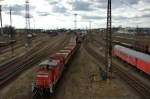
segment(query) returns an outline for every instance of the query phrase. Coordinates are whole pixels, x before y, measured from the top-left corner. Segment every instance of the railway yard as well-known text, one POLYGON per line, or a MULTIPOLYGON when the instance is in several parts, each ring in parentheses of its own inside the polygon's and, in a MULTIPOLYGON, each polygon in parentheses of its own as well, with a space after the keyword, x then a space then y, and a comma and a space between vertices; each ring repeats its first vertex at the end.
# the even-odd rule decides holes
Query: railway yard
POLYGON ((37 0, 0 0, 0 99, 150 99, 150 25, 150 4, 149 0, 37 0))
MULTIPOLYGON (((33 80, 34 80, 39 68, 38 65, 50 55, 55 53, 67 45, 69 41, 73 36, 72 34, 70 35, 64 33, 53 37, 49 36, 45 36, 48 38, 42 41, 36 46, 41 46, 41 48, 35 46, 25 54, 14 59, 5 64, 0 67, 1 72, 0 73, 1 77, 0 84, 1 91, 0 92, 0 99, 33 99, 31 98, 39 99, 75 99, 79 98, 94 99, 123 99, 149 99, 150 96, 149 75, 148 75, 133 67, 119 59, 114 57, 113 59, 113 66, 112 68, 113 72, 111 80, 109 81, 102 80, 101 73, 105 69, 104 50, 104 42, 102 38, 98 39, 101 35, 94 33, 86 36, 86 38, 82 42, 76 53, 71 61, 67 64, 67 68, 63 71, 62 75, 58 82, 57 82, 54 94, 48 95, 39 95, 33 96, 37 93, 34 94, 31 89, 33 80)), ((44 34, 47 35, 49 34, 44 34)))

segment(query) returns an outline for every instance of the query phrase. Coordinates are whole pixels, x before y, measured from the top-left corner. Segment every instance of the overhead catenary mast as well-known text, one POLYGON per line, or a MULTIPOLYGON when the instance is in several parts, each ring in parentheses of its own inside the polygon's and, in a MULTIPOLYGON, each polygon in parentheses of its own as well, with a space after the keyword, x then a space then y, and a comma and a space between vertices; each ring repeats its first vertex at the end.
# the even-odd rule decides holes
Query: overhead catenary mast
POLYGON ((10 5, 10 26, 12 26, 12 10, 10 5))
POLYGON ((77 14, 75 12, 74 17, 75 17, 74 24, 74 28, 76 34, 77 31, 77 14))
POLYGON ((108 0, 107 11, 107 22, 106 37, 106 49, 105 50, 106 54, 105 52, 106 62, 106 68, 107 78, 111 76, 110 75, 112 71, 111 68, 112 70, 112 37, 111 24, 112 26, 111 21, 111 0, 108 0))
POLYGON ((33 18, 34 26, 34 34, 36 32, 35 27, 35 18, 33 18))
MULTIPOLYGON (((12 10, 10 5, 10 28, 12 25, 12 10)), ((14 40, 14 37, 15 33, 14 35, 12 30, 8 31, 10 32, 10 39, 13 40, 14 40)), ((11 46, 11 47, 12 57, 14 53, 14 47, 12 42, 10 46, 11 46)))
POLYGON ((0 5, 0 17, 1 27, 1 31, 0 35, 3 35, 3 31, 2 20, 2 12, 1 14, 2 10, 2 5, 0 5))
POLYGON ((89 24, 89 33, 91 33, 91 27, 92 21, 90 19, 89 24))
POLYGON ((25 16, 26 28, 26 46, 29 47, 31 46, 31 38, 32 36, 30 32, 30 14, 29 10, 30 12, 29 7, 29 0, 26 0, 26 12, 25 16))

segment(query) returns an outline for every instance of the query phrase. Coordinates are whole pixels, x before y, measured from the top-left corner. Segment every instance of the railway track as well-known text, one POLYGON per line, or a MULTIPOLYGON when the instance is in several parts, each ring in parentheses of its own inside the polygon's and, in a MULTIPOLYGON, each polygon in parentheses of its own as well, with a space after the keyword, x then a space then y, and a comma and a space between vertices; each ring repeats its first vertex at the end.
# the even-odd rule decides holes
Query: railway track
MULTIPOLYGON (((7 46, 7 48, 5 47, 1 47, 0 50, 1 55, 2 54, 7 52, 11 50, 10 46, 7 46)), ((19 48, 25 45, 21 44, 16 44, 18 45, 14 45, 14 49, 15 49, 19 48)))
POLYGON ((37 89, 33 91, 35 92, 32 93, 31 99, 37 99, 41 97, 41 94, 40 96, 37 89))
MULTIPOLYGON (((31 95, 31 99, 49 99, 50 96, 52 99, 53 99, 54 97, 55 99, 58 93, 56 92, 58 92, 58 88, 60 87, 62 83, 67 83, 63 80, 65 80, 64 76, 67 75, 66 73, 70 67, 71 66, 69 66, 74 58, 74 56, 75 58, 78 51, 78 48, 81 46, 79 45, 76 46, 78 47, 76 52, 74 53, 70 59, 67 64, 64 65, 68 68, 64 68, 64 70, 63 70, 61 75, 60 76, 56 85, 55 86, 54 93, 53 94, 49 93, 43 93, 43 90, 42 89, 38 89, 34 90, 33 94, 31 95)), ((62 49, 64 47, 66 47, 64 46, 62 47, 60 48, 62 49)), ((58 52, 58 51, 59 50, 55 51, 58 52)), ((62 44, 65 45, 67 44, 62 44)))
MULTIPOLYGON (((37 48, 38 50, 40 45, 41 48, 45 46, 44 45, 47 41, 49 38, 45 38, 44 40, 37 39, 33 42, 37 42, 39 43, 36 43, 34 47, 32 48, 30 49, 32 50, 30 50, 26 53, 25 54, 18 57, 16 57, 12 59, 8 62, 0 64, 0 72, 5 69, 7 69, 9 65, 11 65, 18 63, 22 60, 26 60, 26 58, 27 58, 32 54, 34 54, 37 50, 37 48), (40 42, 37 41, 42 41, 40 42)), ((12 67, 13 67, 14 66, 12 66, 12 67)))
MULTIPOLYGON (((150 99, 150 87, 146 84, 137 78, 132 74, 128 71, 123 69, 117 64, 114 62, 112 62, 112 67, 113 71, 116 71, 112 73, 116 74, 118 76, 131 87, 144 99, 150 99)), ((89 46, 88 47, 87 41, 85 45, 84 43, 84 47, 89 54, 94 57, 97 61, 101 60, 101 64, 102 62, 105 66, 105 58, 97 52, 92 48, 89 46)), ((98 67, 101 68, 103 67, 98 67)))
MULTIPOLYGON (((23 39, 22 39, 18 41, 14 44, 13 45, 13 49, 17 49, 21 47, 24 47, 24 43, 23 39)), ((8 46, 0 47, 0 53, 3 54, 7 52, 11 51, 11 47, 10 46, 12 45, 6 45, 8 46)), ((39 40, 40 42, 43 37, 38 37, 40 38, 32 38, 32 42, 33 42, 37 43, 39 40)))
MULTIPOLYGON (((22 39, 17 39, 15 43, 13 43, 14 50, 15 49, 16 49, 22 46, 24 46, 24 45, 23 41, 24 43, 23 39, 24 41, 23 37, 22 39)), ((9 51, 11 51, 11 47, 10 49, 11 45, 11 43, 7 44, 9 45, 4 46, 0 46, 0 53, 3 54, 9 51)), ((19 38, 19 37, 18 36, 18 38, 19 38)))
MULTIPOLYGON (((40 43, 34 48, 29 51, 24 55, 20 57, 18 57, 13 60, 11 60, 11 61, 4 64, 0 66, 0 72, 2 72, 2 70, 6 70, 10 65, 18 64, 22 61, 20 60, 24 60, 32 54, 36 52, 38 48, 38 47, 44 45, 42 44, 47 42, 45 41, 44 41, 40 43)), ((11 67, 13 67, 12 65, 11 67)))
MULTIPOLYGON (((5 64, 5 65, 0 67, 0 88, 2 88, 9 83, 10 79, 11 80, 20 73, 32 66, 34 64, 38 62, 45 57, 47 57, 54 49, 54 51, 61 47, 66 43, 67 43, 68 39, 65 39, 65 37, 62 38, 64 39, 58 40, 60 39, 55 39, 55 41, 50 44, 42 46, 39 47, 43 48, 37 51, 37 48, 40 46, 36 46, 38 47, 32 50, 30 50, 32 51, 21 58, 15 59, 17 60, 12 61, 9 63, 5 64), (62 43, 60 47, 60 44, 62 42, 64 43, 62 43), (59 40, 59 43, 58 41, 59 40)), ((48 41, 47 43, 49 43, 48 41)))

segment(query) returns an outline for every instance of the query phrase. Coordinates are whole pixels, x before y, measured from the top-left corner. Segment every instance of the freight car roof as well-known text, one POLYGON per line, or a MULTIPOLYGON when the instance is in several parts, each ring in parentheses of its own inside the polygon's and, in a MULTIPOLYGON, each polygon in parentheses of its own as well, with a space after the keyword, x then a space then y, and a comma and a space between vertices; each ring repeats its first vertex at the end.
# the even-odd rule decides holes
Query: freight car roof
POLYGON ((141 52, 133 50, 129 48, 124 47, 119 45, 115 45, 115 49, 116 48, 126 53, 127 54, 128 54, 137 58, 141 59, 150 63, 150 55, 145 54, 141 52))

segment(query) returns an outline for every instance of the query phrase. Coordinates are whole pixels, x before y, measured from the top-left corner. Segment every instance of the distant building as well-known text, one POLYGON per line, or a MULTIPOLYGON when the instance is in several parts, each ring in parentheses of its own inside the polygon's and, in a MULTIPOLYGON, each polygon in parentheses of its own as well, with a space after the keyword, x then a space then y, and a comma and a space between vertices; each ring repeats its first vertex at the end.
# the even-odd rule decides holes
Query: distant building
POLYGON ((123 34, 121 33, 126 34, 135 34, 135 30, 137 29, 133 28, 128 28, 130 27, 122 28, 120 27, 116 33, 118 33, 123 34))
POLYGON ((150 28, 135 28, 127 27, 125 28, 119 27, 117 31, 114 33, 125 34, 130 34, 143 35, 150 35, 150 28))

